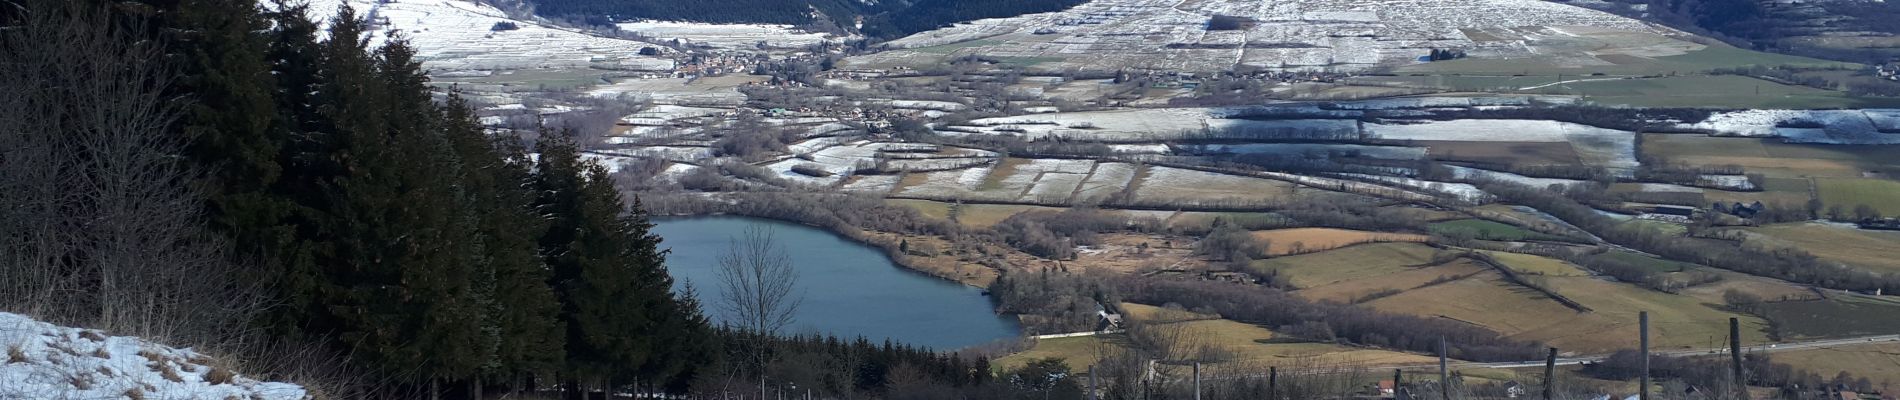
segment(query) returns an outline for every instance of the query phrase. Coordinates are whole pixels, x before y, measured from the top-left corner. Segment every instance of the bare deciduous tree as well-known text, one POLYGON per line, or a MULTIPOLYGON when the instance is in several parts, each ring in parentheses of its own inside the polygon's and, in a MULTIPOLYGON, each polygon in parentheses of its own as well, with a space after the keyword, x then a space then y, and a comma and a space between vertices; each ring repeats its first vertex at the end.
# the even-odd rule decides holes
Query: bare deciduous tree
POLYGON ((771 341, 768 337, 776 335, 792 322, 802 299, 796 292, 798 277, 787 251, 776 243, 772 230, 752 225, 738 238, 732 239, 728 252, 720 257, 717 267, 723 297, 719 303, 727 318, 727 322, 742 330, 742 335, 758 338, 749 348, 758 369, 761 398, 766 395, 765 368, 771 353, 764 346, 771 341))
POLYGON ((124 334, 165 337, 193 342, 220 342, 239 334, 258 307, 248 282, 229 279, 236 270, 223 242, 205 228, 202 196, 192 188, 198 174, 179 158, 187 139, 170 129, 181 114, 181 100, 165 94, 180 75, 168 65, 163 43, 140 36, 148 30, 140 18, 112 15, 107 7, 86 2, 23 1, 14 18, 0 21, 0 85, 11 94, 0 100, 0 210, 0 300, 0 306, 124 334))

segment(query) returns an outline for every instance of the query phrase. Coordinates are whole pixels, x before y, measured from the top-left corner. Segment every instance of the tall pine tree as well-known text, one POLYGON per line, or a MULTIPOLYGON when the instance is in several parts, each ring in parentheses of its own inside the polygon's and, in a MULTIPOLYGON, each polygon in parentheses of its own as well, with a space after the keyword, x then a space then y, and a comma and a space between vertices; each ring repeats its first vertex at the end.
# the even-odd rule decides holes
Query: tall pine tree
POLYGON ((682 371, 689 356, 690 348, 665 348, 671 345, 694 345, 686 336, 704 333, 705 325, 692 302, 683 302, 670 291, 672 281, 664 267, 664 253, 658 246, 660 239, 649 232, 652 226, 643 210, 625 205, 605 168, 582 159, 570 132, 544 132, 540 143, 536 185, 541 213, 552 217, 550 229, 542 239, 542 252, 553 272, 551 283, 562 302, 562 317, 567 329, 567 377, 571 386, 581 383, 597 384, 632 378, 656 379, 682 371))

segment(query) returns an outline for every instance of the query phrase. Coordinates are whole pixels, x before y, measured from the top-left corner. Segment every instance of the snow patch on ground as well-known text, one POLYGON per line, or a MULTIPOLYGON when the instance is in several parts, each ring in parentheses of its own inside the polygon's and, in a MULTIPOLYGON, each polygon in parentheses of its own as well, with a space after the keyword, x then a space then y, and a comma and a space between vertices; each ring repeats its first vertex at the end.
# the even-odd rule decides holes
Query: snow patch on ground
POLYGON ((187 348, 174 348, 133 337, 107 336, 98 331, 57 326, 17 314, 0 313, 0 349, 9 353, 0 363, 0 399, 114 399, 131 397, 153 399, 265 399, 301 400, 309 396, 302 387, 290 383, 265 382, 219 370, 210 364, 212 359, 187 348), (24 359, 12 359, 15 352, 24 359))
POLYGON ((1536 188, 1545 188, 1551 185, 1561 185, 1565 186, 1584 183, 1584 181, 1578 180, 1547 178, 1538 178, 1503 172, 1457 166, 1448 166, 1453 172, 1455 178, 1461 180, 1469 180, 1490 179, 1530 186, 1536 188))
POLYGON ((1684 125, 1689 128, 1709 130, 1718 136, 1779 137, 1790 143, 1846 144, 1900 144, 1900 133, 1883 133, 1882 130, 1893 131, 1900 126, 1900 109, 1871 109, 1867 110, 1747 110, 1717 113, 1702 122, 1684 125))

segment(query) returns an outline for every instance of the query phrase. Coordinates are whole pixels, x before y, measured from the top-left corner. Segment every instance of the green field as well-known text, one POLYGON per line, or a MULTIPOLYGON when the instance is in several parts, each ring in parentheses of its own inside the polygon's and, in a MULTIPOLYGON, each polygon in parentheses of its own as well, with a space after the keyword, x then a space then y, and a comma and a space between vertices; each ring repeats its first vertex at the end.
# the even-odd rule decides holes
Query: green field
POLYGON ((1838 205, 1850 212, 1860 205, 1872 206, 1884 216, 1900 216, 1900 181, 1868 178, 1817 178, 1816 183, 1822 202, 1830 206, 1838 205))
POLYGON ((1509 241, 1539 240, 1546 241, 1566 241, 1568 238, 1545 234, 1531 231, 1515 226, 1488 220, 1476 219, 1459 220, 1433 223, 1429 225, 1429 230, 1435 234, 1448 236, 1464 234, 1482 240, 1509 241))
POLYGON ((1900 332, 1900 301, 1857 295, 1835 295, 1826 300, 1778 302, 1765 304, 1761 313, 1779 326, 1783 340, 1808 338, 1887 334, 1900 332))

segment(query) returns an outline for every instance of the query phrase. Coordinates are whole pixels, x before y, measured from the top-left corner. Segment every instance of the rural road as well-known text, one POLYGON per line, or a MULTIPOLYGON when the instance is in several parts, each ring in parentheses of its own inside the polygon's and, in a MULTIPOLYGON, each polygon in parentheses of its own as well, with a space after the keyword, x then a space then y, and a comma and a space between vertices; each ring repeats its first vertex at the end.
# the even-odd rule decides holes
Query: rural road
MULTIPOLYGON (((1879 335, 1859 337, 1769 344, 1742 347, 1745 353, 1769 353, 1871 343, 1900 341, 1900 335, 1879 335)), ((1544 366, 1544 360, 1523 362, 1467 363, 1453 363, 1453 367, 1510 368, 1521 368, 1544 366)), ((1652 355, 1676 357, 1717 354, 1727 354, 1727 347, 1713 349, 1661 350, 1653 350, 1652 355)), ((1589 356, 1560 358, 1556 359, 1556 365, 1574 365, 1598 362, 1608 359, 1608 355, 1593 355, 1589 356)), ((1436 364, 1427 366, 1434 368, 1436 364)))
MULTIPOLYGON (((1743 347, 1745 353, 1768 353, 1811 349, 1860 344, 1890 342, 1900 342, 1900 335, 1878 335, 1858 337, 1769 344, 1743 347)), ((1498 369, 1531 368, 1544 366, 1545 360, 1536 361, 1480 363, 1476 362, 1452 362, 1447 365, 1452 369, 1493 368, 1498 369)), ((1652 355, 1674 357, 1721 354, 1727 354, 1727 347, 1716 349, 1687 349, 1652 351, 1652 355)), ((1600 362, 1607 359, 1610 355, 1591 355, 1575 357, 1558 358, 1555 364, 1560 366, 1579 365, 1600 362)), ((1366 370, 1379 370, 1394 369, 1414 371, 1427 371, 1436 370, 1437 363, 1423 364, 1394 365, 1366 368, 1366 370)), ((1288 373, 1294 375, 1321 375, 1345 372, 1347 370, 1322 370, 1320 371, 1301 371, 1288 373)), ((1265 373, 1244 375, 1253 378, 1265 377, 1265 373)), ((1215 380, 1238 379, 1234 376, 1212 378, 1215 380)))

